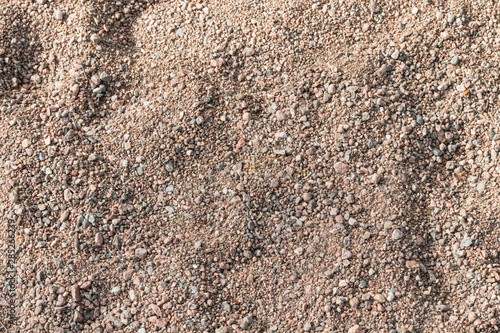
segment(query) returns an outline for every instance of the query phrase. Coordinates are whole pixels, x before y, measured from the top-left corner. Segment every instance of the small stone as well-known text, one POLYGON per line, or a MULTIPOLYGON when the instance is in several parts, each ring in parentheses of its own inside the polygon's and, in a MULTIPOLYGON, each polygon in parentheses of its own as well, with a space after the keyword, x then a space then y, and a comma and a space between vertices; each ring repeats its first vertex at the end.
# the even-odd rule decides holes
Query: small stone
POLYGON ((74 315, 73 320, 78 323, 83 321, 83 317, 81 313, 80 312, 76 310, 74 313, 74 315))
POLYGON ((470 323, 474 322, 477 318, 477 317, 476 313, 475 313, 471 311, 470 311, 467 316, 467 318, 469 322, 470 323))
POLYGON ((388 69, 386 65, 385 64, 383 65, 378 69, 377 74, 379 77, 383 77, 386 76, 388 69))
POLYGON ((250 47, 246 47, 243 51, 244 52, 242 52, 244 56, 248 57, 254 55, 254 49, 250 47))
POLYGON ((453 65, 457 65, 459 61, 459 59, 457 55, 455 55, 451 60, 451 64, 453 65))
POLYGON ((56 9, 54 12, 54 18, 59 21, 62 21, 64 17, 64 16, 63 12, 59 9, 56 9))
POLYGON ((231 310, 231 309, 230 305, 226 302, 222 302, 221 307, 222 311, 226 312, 230 312, 231 310))
POLYGON ((304 324, 303 329, 306 333, 307 332, 311 331, 312 327, 311 323, 308 322, 304 324))
POLYGON ((392 238, 395 240, 398 240, 402 238, 403 236, 403 234, 401 230, 397 229, 395 229, 392 234, 392 238))
POLYGON ((80 289, 86 290, 89 289, 92 283, 91 281, 86 281, 82 283, 80 287, 80 289))
POLYGON ((79 302, 81 300, 81 296, 80 289, 78 285, 73 285, 71 288, 71 293, 72 297, 75 302, 79 302))
POLYGON ((136 271, 132 268, 128 269, 123 272, 123 280, 125 281, 129 281, 132 277, 135 272, 136 271))
POLYGON ((65 222, 68 218, 70 214, 68 210, 66 210, 62 212, 59 219, 61 223, 62 222, 65 222))
POLYGON ((103 235, 101 233, 97 233, 95 237, 95 244, 97 247, 101 247, 103 244, 104 238, 103 240, 103 235))
POLYGON ((279 111, 276 112, 276 117, 277 121, 281 121, 285 120, 285 114, 283 112, 279 111))
POLYGON ((440 304, 436 306, 437 310, 442 311, 440 312, 445 312, 450 310, 452 308, 448 305, 440 304))
POLYGON ((399 50, 395 50, 391 55, 391 58, 395 60, 397 60, 398 59, 400 54, 399 50))
POLYGON ((416 7, 415 6, 412 10, 412 13, 413 15, 417 15, 419 11, 420 10, 416 7))
POLYGON ((377 294, 373 296, 374 300, 381 304, 385 302, 386 300, 386 298, 381 294, 377 294))
POLYGON ((366 182, 369 184, 378 184, 380 182, 381 178, 382 177, 378 174, 376 173, 372 175, 367 177, 366 182))
POLYGON ((70 189, 65 189, 63 194, 64 198, 65 201, 69 202, 72 198, 72 193, 70 189))
POLYGON ((102 39, 98 34, 92 34, 90 38, 91 41, 96 44, 100 43, 102 39))
POLYGON ((420 268, 420 264, 417 262, 413 260, 409 260, 407 261, 406 262, 406 267, 410 269, 418 269, 420 268))
POLYGON ((112 288, 111 293, 115 295, 117 295, 121 293, 122 291, 121 287, 120 286, 116 286, 112 288))
POLYGON ((465 236, 461 242, 461 244, 460 244, 462 248, 468 247, 471 246, 473 242, 471 238, 467 236, 465 236))
POLYGON ((253 222, 251 221, 250 220, 247 224, 247 228, 251 231, 254 230, 255 227, 253 222))
POLYGON ((341 174, 345 173, 347 170, 347 165, 345 163, 341 162, 338 162, 334 164, 334 169, 336 173, 341 174))
POLYGON ((97 75, 93 75, 91 78, 91 82, 97 86, 99 86, 101 84, 101 80, 99 76, 97 75))
POLYGON ((35 83, 37 84, 41 83, 42 79, 40 76, 41 75, 35 74, 33 75, 32 75, 30 79, 35 83))
POLYGON ((350 259, 352 257, 352 253, 348 250, 344 248, 343 247, 341 256, 343 260, 350 259))
POLYGON ((295 249, 294 252, 295 254, 300 256, 301 255, 303 254, 303 248, 301 247, 299 247, 295 249))
POLYGON ((242 120, 245 122, 247 122, 251 120, 251 114, 247 112, 242 115, 242 120))
POLYGON ((437 149, 432 149, 432 152, 434 155, 439 157, 443 155, 443 152, 441 150, 437 149))
POLYGON ((108 73, 104 72, 100 74, 100 80, 101 80, 105 82, 110 82, 112 78, 108 73))
POLYGON ((26 149, 27 148, 31 145, 31 143, 29 139, 26 139, 22 141, 22 147, 26 149))
POLYGON ((358 325, 354 325, 356 326, 352 326, 348 331, 348 333, 364 333, 364 330, 358 325))
POLYGON ((140 259, 145 259, 145 258, 147 254, 147 250, 143 248, 137 248, 135 251, 135 255, 140 259))
POLYGON ((135 291, 136 290, 131 289, 129 292, 129 299, 133 302, 137 300, 137 295, 135 291))

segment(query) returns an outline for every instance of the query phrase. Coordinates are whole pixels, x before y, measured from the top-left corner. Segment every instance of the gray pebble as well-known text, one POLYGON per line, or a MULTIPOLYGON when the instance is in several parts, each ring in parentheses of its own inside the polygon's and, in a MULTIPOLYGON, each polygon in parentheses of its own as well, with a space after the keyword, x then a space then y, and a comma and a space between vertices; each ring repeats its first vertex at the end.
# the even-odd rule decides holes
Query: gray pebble
POLYGON ((437 149, 432 149, 432 153, 436 156, 442 156, 443 154, 443 152, 441 150, 437 149))
POLYGON ((465 237, 464 237, 461 243, 461 247, 464 248, 462 247, 467 247, 471 246, 473 242, 471 238, 467 236, 465 237))

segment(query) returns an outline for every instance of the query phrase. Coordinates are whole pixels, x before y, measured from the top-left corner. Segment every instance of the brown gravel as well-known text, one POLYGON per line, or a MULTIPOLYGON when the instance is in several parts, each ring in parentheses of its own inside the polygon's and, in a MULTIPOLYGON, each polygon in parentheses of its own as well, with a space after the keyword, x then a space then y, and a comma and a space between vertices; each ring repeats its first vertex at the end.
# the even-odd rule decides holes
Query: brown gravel
MULTIPOLYGON (((193 2, 129 0, 0 0, 0 210, 3 216, 16 216, 17 326, 8 327, 8 332, 385 332, 499 332, 500 276, 499 181, 500 119, 498 90, 500 33, 498 3, 491 1, 220 1, 193 2)), ((7 220, 2 219, 2 273, 7 268, 7 220)), ((0 303, 2 314, 8 310, 7 280, 0 276, 0 303)))

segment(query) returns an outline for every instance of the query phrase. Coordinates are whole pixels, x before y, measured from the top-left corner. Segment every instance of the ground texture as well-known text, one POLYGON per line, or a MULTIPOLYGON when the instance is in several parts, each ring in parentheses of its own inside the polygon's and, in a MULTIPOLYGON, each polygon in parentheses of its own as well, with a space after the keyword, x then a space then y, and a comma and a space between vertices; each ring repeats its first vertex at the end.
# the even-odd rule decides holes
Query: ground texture
MULTIPOLYGON (((0 0, 0 154, 1 272, 7 268, 7 215, 16 220, 16 298, 18 325, 0 324, 8 332, 385 332, 495 332, 499 330, 500 279, 499 178, 500 122, 499 85, 500 7, 496 1, 359 1, 229 0, 197 2, 169 1, 0 0)), ((9 301, 7 276, 0 276, 0 307, 5 315, 9 301)))

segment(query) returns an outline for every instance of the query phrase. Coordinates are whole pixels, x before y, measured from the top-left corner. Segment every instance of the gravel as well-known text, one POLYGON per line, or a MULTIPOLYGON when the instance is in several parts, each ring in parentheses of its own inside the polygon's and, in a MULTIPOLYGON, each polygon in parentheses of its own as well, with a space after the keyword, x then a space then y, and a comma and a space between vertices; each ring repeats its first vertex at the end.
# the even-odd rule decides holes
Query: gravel
MULTIPOLYGON (((500 164, 498 23, 494 19, 500 9, 491 1, 463 2, 415 1, 189 2, 173 1, 11 1, 0 7, 0 125, 4 143, 0 147, 0 211, 16 218, 17 332, 380 332, 498 332, 497 310, 500 298, 498 182, 500 164)), ((2 276, 0 302, 8 305, 8 281, 2 276)), ((2 272, 8 266, 6 241, 2 245, 2 272)), ((6 218, 1 232, 6 240, 6 218)))

